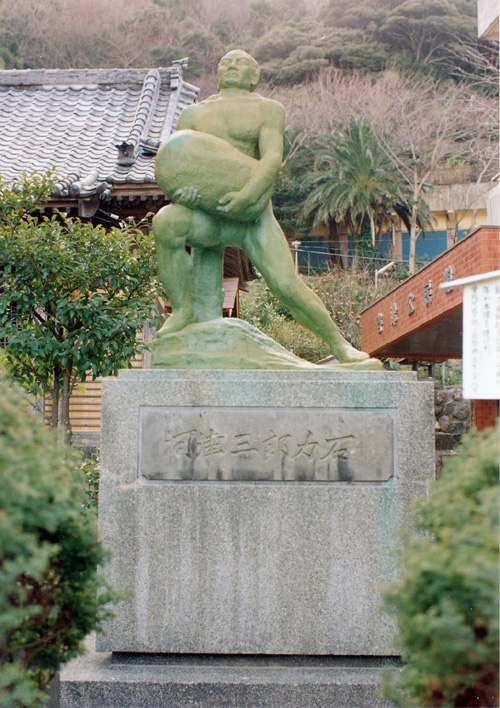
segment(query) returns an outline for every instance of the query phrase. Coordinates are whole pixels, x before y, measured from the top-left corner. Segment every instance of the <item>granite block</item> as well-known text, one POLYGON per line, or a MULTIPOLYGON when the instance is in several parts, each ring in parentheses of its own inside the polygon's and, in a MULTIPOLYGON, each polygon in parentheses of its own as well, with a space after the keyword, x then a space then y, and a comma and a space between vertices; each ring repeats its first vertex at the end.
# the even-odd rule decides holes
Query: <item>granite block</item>
POLYGON ((231 654, 380 656, 392 654, 393 622, 380 611, 379 584, 395 578, 394 533, 415 496, 424 493, 434 473, 433 384, 418 381, 413 373, 331 371, 191 371, 157 370, 121 372, 118 379, 104 381, 99 522, 103 541, 114 553, 107 572, 114 587, 133 590, 133 600, 121 604, 105 635, 97 638, 99 651, 231 654), (265 440, 273 434, 275 469, 265 457, 265 440))
POLYGON ((95 653, 90 639, 88 655, 73 661, 61 671, 60 702, 61 708, 195 708, 360 708, 391 708, 391 703, 377 696, 381 666, 398 664, 392 658, 304 657, 223 656, 189 655, 130 655, 103 653, 95 653))

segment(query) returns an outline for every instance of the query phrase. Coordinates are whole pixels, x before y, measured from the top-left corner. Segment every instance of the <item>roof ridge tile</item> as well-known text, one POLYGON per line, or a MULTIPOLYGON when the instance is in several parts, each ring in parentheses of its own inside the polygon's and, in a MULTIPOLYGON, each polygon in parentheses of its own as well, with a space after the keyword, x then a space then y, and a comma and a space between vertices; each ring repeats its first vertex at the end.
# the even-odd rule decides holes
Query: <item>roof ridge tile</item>
MULTIPOLYGON (((151 69, 98 68, 100 69, 22 69, 0 70, 0 85, 41 86, 48 86, 52 85, 61 86, 78 85, 82 86, 91 85, 135 84, 142 85, 146 76, 151 69)), ((170 83, 171 75, 177 73, 176 67, 162 67, 153 70, 159 73, 161 82, 170 83)))
POLYGON ((154 156, 162 131, 172 130, 181 109, 193 101, 198 89, 182 80, 182 66, 169 68, 145 69, 64 70, 14 70, 0 71, 0 161, 3 181, 12 182, 19 178, 23 170, 41 174, 54 167, 58 197, 100 195, 103 199, 111 187, 106 183, 127 184, 154 183, 154 156), (132 165, 118 166, 115 143, 131 138, 134 142, 135 161, 132 165))

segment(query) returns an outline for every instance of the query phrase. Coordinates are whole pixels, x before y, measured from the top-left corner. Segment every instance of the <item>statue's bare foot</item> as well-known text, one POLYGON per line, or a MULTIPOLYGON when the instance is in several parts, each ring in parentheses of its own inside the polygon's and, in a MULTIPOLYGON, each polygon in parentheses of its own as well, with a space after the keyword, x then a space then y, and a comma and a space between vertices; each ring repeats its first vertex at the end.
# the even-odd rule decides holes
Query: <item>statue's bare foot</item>
POLYGON ((182 329, 189 325, 197 322, 197 318, 194 311, 190 308, 177 309, 172 315, 170 315, 162 327, 160 331, 163 332, 173 333, 182 329))
POLYGON ((346 341, 339 346, 335 346, 334 354, 340 363, 356 363, 364 361, 370 358, 368 354, 359 350, 355 348, 346 341))
POLYGON ((369 354, 356 349, 346 341, 346 342, 335 348, 335 355, 340 363, 336 365, 347 369, 374 370, 379 370, 383 369, 383 364, 377 359, 370 358, 369 354))

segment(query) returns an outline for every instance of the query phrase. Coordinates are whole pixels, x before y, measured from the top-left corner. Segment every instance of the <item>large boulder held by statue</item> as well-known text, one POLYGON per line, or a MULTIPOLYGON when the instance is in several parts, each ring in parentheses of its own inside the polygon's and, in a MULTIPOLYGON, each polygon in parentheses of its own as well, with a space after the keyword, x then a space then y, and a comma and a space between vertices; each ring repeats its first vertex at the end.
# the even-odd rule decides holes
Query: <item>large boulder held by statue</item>
MULTIPOLYGON (((160 146, 155 163, 155 177, 159 187, 172 202, 175 194, 180 189, 190 187, 198 190, 199 198, 196 208, 214 216, 225 219, 232 219, 217 210, 221 198, 229 192, 238 192, 243 188, 258 165, 258 161, 240 151, 227 142, 215 136, 190 130, 182 130, 176 132, 160 146)), ((255 221, 264 210, 271 197, 272 185, 253 206, 249 207, 237 217, 237 221, 250 222, 255 221)))

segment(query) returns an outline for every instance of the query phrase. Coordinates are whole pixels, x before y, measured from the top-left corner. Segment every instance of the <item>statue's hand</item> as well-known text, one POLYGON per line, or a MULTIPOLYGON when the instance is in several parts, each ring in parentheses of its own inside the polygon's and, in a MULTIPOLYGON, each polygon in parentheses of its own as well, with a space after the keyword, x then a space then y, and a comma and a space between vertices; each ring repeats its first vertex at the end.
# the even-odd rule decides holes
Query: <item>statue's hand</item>
POLYGON ((251 204, 250 200, 241 192, 229 192, 220 199, 218 203, 217 211, 231 217, 236 217, 248 208, 251 204))
POLYGON ((191 209, 195 209, 197 206, 201 197, 197 189, 193 187, 183 187, 175 192, 172 198, 174 202, 191 209))

